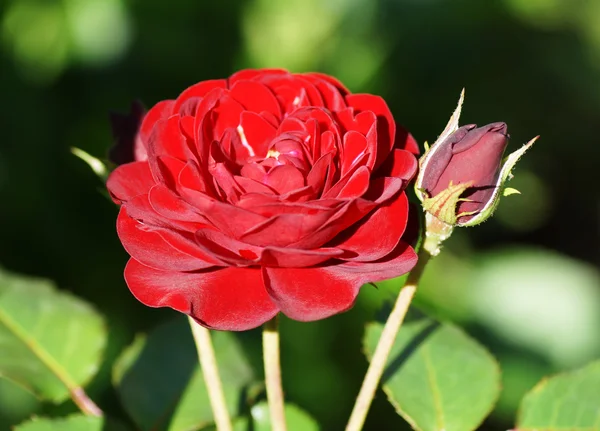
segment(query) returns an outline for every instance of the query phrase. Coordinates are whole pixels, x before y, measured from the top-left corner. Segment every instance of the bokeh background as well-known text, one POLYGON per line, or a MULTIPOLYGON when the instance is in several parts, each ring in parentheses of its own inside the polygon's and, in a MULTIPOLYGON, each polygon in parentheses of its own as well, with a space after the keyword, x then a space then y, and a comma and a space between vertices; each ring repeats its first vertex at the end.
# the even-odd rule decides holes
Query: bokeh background
MULTIPOLYGON (((284 67, 296 72, 316 70, 335 75, 354 92, 373 92, 385 97, 398 121, 410 129, 419 142, 435 140, 455 106, 461 88, 467 87, 462 123, 508 122, 512 150, 539 133, 542 138, 519 164, 512 185, 523 193, 504 199, 495 217, 481 226, 457 231, 439 258, 427 270, 416 304, 435 316, 458 323, 495 353, 503 368, 503 391, 497 407, 481 429, 504 430, 511 428, 520 397, 543 376, 582 365, 600 356, 599 196, 600 184, 600 0, 194 0, 1 0, 0 5, 0 203, 0 265, 10 271, 45 277, 91 302, 106 316, 111 340, 100 376, 91 384, 90 395, 113 416, 124 418, 106 377, 117 354, 139 333, 174 315, 172 311, 147 309, 132 298, 121 276, 127 258, 114 231, 117 208, 102 195, 102 184, 82 161, 71 155, 68 148, 75 146, 102 158, 111 144, 108 111, 127 111, 132 100, 141 99, 148 107, 162 99, 171 98, 196 81, 226 76, 246 67, 284 67)), ((287 397, 318 419, 325 431, 343 428, 367 364, 360 350, 363 323, 400 288, 397 280, 383 283, 378 290, 365 286, 353 311, 321 322, 304 324, 282 321, 284 382, 287 397)), ((42 404, 0 377, 0 430, 32 414, 65 413, 74 409, 70 403, 57 407, 42 404)), ((368 430, 408 429, 379 392, 368 421, 368 430)))

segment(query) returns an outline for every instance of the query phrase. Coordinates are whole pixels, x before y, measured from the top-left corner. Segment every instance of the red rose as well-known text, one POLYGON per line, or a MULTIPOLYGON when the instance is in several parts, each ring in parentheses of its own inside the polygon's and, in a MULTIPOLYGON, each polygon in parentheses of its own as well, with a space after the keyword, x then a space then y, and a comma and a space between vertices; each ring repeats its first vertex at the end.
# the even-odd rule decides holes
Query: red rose
POLYGON ((292 319, 307 321, 321 319, 350 309, 362 284, 399 276, 413 268, 417 258, 411 247, 401 239, 407 225, 408 201, 403 190, 415 173, 417 145, 411 135, 397 128, 385 101, 378 96, 351 93, 334 78, 320 74, 293 74, 280 70, 244 70, 225 80, 203 81, 187 89, 177 99, 160 102, 146 113, 136 138, 131 139, 135 161, 121 165, 109 177, 107 186, 114 200, 122 205, 117 222, 118 235, 131 258, 125 268, 125 279, 134 296, 149 307, 167 306, 189 315, 206 327, 224 330, 244 330, 257 327, 281 311, 292 319))

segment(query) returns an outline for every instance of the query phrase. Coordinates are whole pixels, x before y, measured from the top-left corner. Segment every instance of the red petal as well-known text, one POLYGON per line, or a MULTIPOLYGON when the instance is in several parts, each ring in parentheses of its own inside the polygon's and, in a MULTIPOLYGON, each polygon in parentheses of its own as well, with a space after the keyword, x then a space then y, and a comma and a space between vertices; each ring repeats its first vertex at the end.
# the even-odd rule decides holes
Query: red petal
POLYGON ((171 190, 176 190, 178 185, 178 180, 181 173, 186 166, 186 162, 180 160, 170 156, 160 156, 158 157, 151 157, 149 164, 153 175, 157 183, 163 184, 171 190))
POLYGON ((327 82, 337 88, 338 91, 343 95, 349 94, 350 92, 340 81, 333 77, 329 75, 321 73, 315 72, 309 72, 311 73, 302 74, 305 78, 312 82, 316 80, 322 80, 327 82))
POLYGON ((317 230, 309 233, 296 242, 287 246, 305 249, 312 249, 320 247, 332 239, 341 232, 348 228, 358 221, 376 207, 381 204, 394 197, 402 189, 403 181, 398 178, 377 178, 370 182, 369 188, 363 197, 348 201, 331 217, 317 230))
POLYGON ((178 159, 184 162, 188 159, 191 154, 189 148, 187 148, 187 140, 183 134, 180 124, 180 117, 177 115, 156 123, 152 133, 148 140, 148 152, 150 159, 167 155, 178 159))
POLYGON ((324 107, 323 99, 318 89, 309 80, 297 75, 293 75, 289 74, 276 76, 274 75, 261 77, 260 81, 269 87, 277 97, 284 112, 288 114, 304 106, 315 106, 324 107))
POLYGON ((125 250, 133 257, 146 265, 156 269, 178 271, 192 271, 210 267, 217 263, 213 258, 206 259, 205 255, 198 250, 189 254, 180 249, 191 250, 183 238, 177 238, 176 234, 170 235, 173 241, 180 243, 181 247, 175 248, 156 231, 146 230, 145 226, 128 216, 125 207, 121 207, 117 221, 117 232, 125 250))
POLYGON ((401 240, 394 250, 384 258, 371 262, 346 262, 336 266, 342 271, 350 277, 355 276, 362 277, 363 283, 381 281, 397 277, 407 273, 416 265, 418 258, 412 247, 401 240))
POLYGON ((210 80, 202 81, 189 87, 181 93, 177 99, 175 104, 173 108, 173 113, 178 113, 182 105, 188 100, 192 98, 199 97, 203 97, 211 90, 215 88, 227 88, 227 81, 223 79, 219 80, 210 80))
POLYGON ((139 131, 140 136, 145 147, 146 147, 153 128, 158 121, 167 119, 173 112, 174 100, 166 100, 158 103, 151 108, 145 116, 139 131))
POLYGON ((230 90, 232 97, 242 104, 246 110, 251 111, 255 113, 259 113, 263 111, 269 112, 278 118, 281 118, 281 112, 279 104, 276 98, 269 88, 259 82, 255 81, 244 80, 242 81, 236 81, 233 85, 230 90))
POLYGON ((369 186, 370 174, 370 170, 365 166, 360 166, 355 172, 346 184, 345 184, 336 197, 339 199, 357 198, 363 195, 368 190, 369 186))
POLYGON ((262 251, 259 247, 239 241, 213 229, 200 229, 195 234, 196 241, 205 253, 215 256, 219 259, 233 266, 247 266, 259 264, 259 256, 262 251))
POLYGON ((265 179, 264 183, 275 190, 278 194, 284 194, 302 187, 305 185, 305 179, 302 173, 296 168, 290 165, 283 165, 277 166, 270 170, 265 179))
POLYGON ((323 98, 324 102, 324 106, 332 112, 344 110, 347 106, 343 96, 340 92, 338 88, 327 81, 308 76, 309 77, 305 77, 310 80, 317 88, 321 94, 323 98))
POLYGON ((265 266, 270 266, 284 268, 288 267, 297 268, 312 266, 320 264, 331 259, 342 255, 343 251, 336 248, 322 248, 314 250, 305 250, 289 248, 267 247, 262 252, 260 263, 265 266))
POLYGON ((176 230, 188 232, 193 232, 203 225, 202 223, 177 220, 176 218, 171 219, 164 217, 155 211, 155 210, 150 203, 148 194, 143 194, 135 197, 123 204, 126 208, 129 216, 134 219, 142 222, 146 225, 158 228, 163 228, 169 230, 176 230))
POLYGON ((310 321, 322 319, 348 310, 352 307, 361 286, 365 283, 379 281, 399 276, 409 271, 413 268, 417 261, 417 257, 412 248, 401 242, 398 248, 387 258, 376 262, 366 263, 349 263, 311 268, 263 268, 263 277, 268 292, 272 299, 285 315, 293 319, 301 321, 310 321))
POLYGON ((148 163, 140 161, 126 164, 118 167, 111 173, 107 180, 107 188, 116 203, 125 202, 138 195, 148 193, 150 189, 155 183, 150 170, 148 163))
POLYGON ((400 149, 394 149, 388 157, 377 171, 376 176, 398 177, 408 182, 411 180, 416 173, 418 168, 418 162, 415 156, 408 151, 400 149))
POLYGON ((419 155, 420 152, 418 144, 414 137, 402 126, 398 125, 395 146, 395 148, 403 149, 415 155, 419 155))
POLYGON ((352 307, 360 288, 364 284, 360 275, 352 274, 348 277, 343 271, 339 271, 336 265, 322 267, 310 268, 273 268, 267 267, 263 268, 263 276, 266 288, 273 301, 287 317, 300 321, 310 321, 319 320, 346 311, 352 307))
POLYGON ((254 156, 265 157, 269 148, 269 144, 275 137, 277 130, 268 122, 258 114, 252 112, 244 111, 241 115, 238 131, 243 142, 245 137, 244 146, 248 145, 254 151, 249 155, 254 156))
POLYGON ((376 169, 387 157, 393 146, 396 133, 396 126, 392 115, 384 99, 378 96, 367 94, 354 94, 346 96, 346 102, 358 111, 372 111, 377 117, 377 132, 378 140, 377 157, 374 169, 376 169))
POLYGON ((343 127, 346 132, 353 130, 365 135, 368 133, 372 126, 376 124, 377 120, 375 113, 368 111, 359 112, 355 117, 354 112, 354 108, 346 108, 346 109, 335 114, 338 121, 343 127))
POLYGON ((260 81, 265 78, 273 76, 282 75, 289 75, 289 71, 282 69, 244 69, 246 70, 241 70, 235 73, 229 77, 228 82, 230 88, 237 82, 241 80, 249 80, 254 79, 260 81))
POLYGON ((224 203, 216 200, 202 193, 187 189, 183 189, 182 197, 190 204, 199 209, 200 214, 206 217, 215 227, 229 236, 236 238, 240 238, 245 232, 258 226, 268 220, 268 218, 260 215, 248 210, 235 206, 229 203, 224 203))
POLYGON ((200 170, 196 163, 190 160, 188 160, 185 167, 180 171, 178 179, 178 190, 182 187, 213 195, 214 191, 210 183, 212 180, 209 175, 206 167, 202 170, 200 170))
POLYGON ((351 131, 344 134, 342 149, 340 157, 341 159, 341 170, 340 172, 343 177, 350 169, 353 166, 358 162, 367 151, 367 140, 365 136, 355 131, 351 131))
MULTIPOLYGON (((275 194, 274 190, 261 182, 257 181, 253 179, 240 176, 234 176, 235 180, 238 185, 243 189, 244 193, 262 193, 271 195, 275 194)), ((237 203, 239 206, 239 201, 237 203)))
POLYGON ((149 191, 148 198, 151 206, 158 214, 168 219, 191 223, 197 223, 197 230, 208 223, 207 219, 198 213, 198 210, 180 198, 163 185, 156 185, 149 191))
POLYGON ((404 192, 399 197, 388 202, 377 209, 358 224, 346 229, 327 245, 338 247, 350 253, 343 257, 355 261, 372 261, 385 257, 395 249, 406 228, 408 216, 408 200, 404 192))
MULTIPOLYGON (((263 223, 252 228, 243 234, 240 240, 259 246, 270 246, 285 247, 290 244, 298 242, 303 238, 315 231, 327 221, 330 216, 330 211, 323 211, 316 214, 308 216, 305 214, 282 214, 274 216, 263 223)), ((296 247, 299 248, 311 248, 309 247, 296 247)))
POLYGON ((313 166, 307 177, 306 181, 307 185, 311 186, 316 194, 320 195, 324 188, 325 184, 325 180, 329 172, 333 170, 332 161, 333 158, 331 153, 327 153, 317 160, 317 161, 313 166))
POLYGON ((323 197, 328 198, 335 198, 339 196, 342 191, 347 185, 350 182, 355 180, 355 177, 362 175, 363 183, 364 181, 364 172, 366 169, 367 175, 367 188, 368 186, 368 178, 370 175, 369 169, 365 166, 363 166, 364 162, 367 160, 368 156, 367 154, 362 154, 352 168, 330 188, 323 193, 323 197), (359 169, 362 172, 357 173, 359 169))
POLYGON ((161 271, 147 267, 130 258, 125 270, 125 278, 130 290, 139 301, 151 307, 169 307, 192 316, 204 326, 218 330, 242 331, 255 328, 274 317, 278 310, 267 294, 261 278, 261 270, 252 268, 228 268, 192 273, 186 273, 170 271, 161 271))
POLYGON ((243 106, 236 101, 228 94, 224 94, 219 100, 215 107, 212 109, 210 117, 210 125, 209 129, 212 139, 217 140, 221 139, 226 129, 231 128, 235 128, 239 127, 241 115, 244 110, 243 106))

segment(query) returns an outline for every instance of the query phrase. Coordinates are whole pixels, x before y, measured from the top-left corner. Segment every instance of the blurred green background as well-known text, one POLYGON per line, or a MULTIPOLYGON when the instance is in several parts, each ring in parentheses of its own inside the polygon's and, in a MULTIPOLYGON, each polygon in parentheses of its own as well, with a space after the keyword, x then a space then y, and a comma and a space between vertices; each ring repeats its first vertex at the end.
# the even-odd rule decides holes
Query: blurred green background
MULTIPOLYGON (((458 322, 496 354, 503 369, 503 391, 498 407, 481 429, 509 430, 521 395, 545 375, 579 366, 600 356, 599 194, 600 138, 600 0, 218 0, 1 0, 0 5, 0 92, 2 100, 0 158, 0 265, 15 272, 46 277, 91 302, 107 317, 111 340, 102 371, 92 384, 90 394, 111 415, 124 418, 107 377, 115 357, 139 333, 174 315, 172 311, 147 309, 132 298, 121 276, 127 258, 114 231, 117 208, 99 192, 103 186, 85 164, 68 152, 73 145, 102 158, 111 142, 108 111, 127 111, 131 101, 139 97, 148 107, 162 99, 171 98, 196 81, 226 76, 243 67, 284 67, 297 72, 315 70, 335 75, 354 92, 373 92, 385 97, 398 121, 410 129, 419 142, 435 140, 455 106, 461 88, 467 87, 462 123, 508 122, 512 150, 539 133, 542 138, 518 165, 511 185, 523 193, 504 199, 495 218, 481 226, 457 231, 439 258, 429 265, 416 304, 435 316, 458 322)), ((363 323, 400 288, 397 280, 383 283, 378 291, 365 286, 353 311, 324 321, 306 324, 283 320, 283 374, 287 398, 312 414, 327 431, 343 428, 367 365, 360 348, 363 323)), ((43 404, 0 378, 0 430, 33 414, 60 414, 75 410, 71 403, 56 407, 43 404)), ((407 429, 380 391, 366 425, 368 430, 407 429)), ((256 347, 248 352, 259 362, 258 333, 251 332, 256 347)))

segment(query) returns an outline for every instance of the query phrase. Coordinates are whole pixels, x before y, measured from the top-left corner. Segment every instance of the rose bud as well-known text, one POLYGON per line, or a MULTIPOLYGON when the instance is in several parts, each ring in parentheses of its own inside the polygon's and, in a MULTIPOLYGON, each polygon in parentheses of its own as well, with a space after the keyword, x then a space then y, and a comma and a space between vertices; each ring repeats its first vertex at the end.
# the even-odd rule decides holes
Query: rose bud
POLYGON ((466 223, 483 210, 493 196, 499 175, 503 153, 508 143, 507 127, 505 123, 494 123, 489 125, 477 128, 473 125, 462 126, 455 132, 437 145, 436 149, 429 154, 428 163, 423 164, 423 172, 421 189, 427 192, 430 197, 434 198, 453 185, 469 185, 461 194, 455 213, 458 218, 458 224, 466 223))
POLYGON ((140 101, 134 101, 131 106, 129 114, 110 113, 110 121, 114 145, 109 151, 109 160, 115 164, 119 165, 147 158, 145 147, 141 141, 140 129, 146 110, 140 101))
POLYGON ((125 270, 125 280, 134 297, 150 307, 170 307, 188 315, 206 327, 223 330, 245 330, 258 327, 280 312, 297 321, 319 320, 351 308, 362 285, 403 275, 412 269, 418 259, 407 238, 409 203, 404 189, 416 173, 418 148, 412 136, 397 126, 384 99, 370 94, 352 94, 334 77, 316 73, 292 74, 283 70, 243 70, 226 79, 199 82, 185 90, 176 99, 159 102, 145 114, 138 130, 124 128, 134 149, 126 154, 131 162, 117 166, 106 182, 112 199, 121 206, 117 221, 117 233, 130 258, 125 270))
POLYGON ((418 196, 423 203, 424 210, 449 226, 472 226, 480 223, 489 218, 496 207, 502 193, 506 195, 519 192, 504 186, 510 176, 510 172, 518 159, 533 143, 534 139, 503 161, 503 154, 508 144, 507 125, 502 122, 493 123, 479 128, 475 125, 468 125, 456 128, 460 111, 460 104, 446 129, 431 148, 422 156, 420 163, 420 172, 415 185, 418 196))

